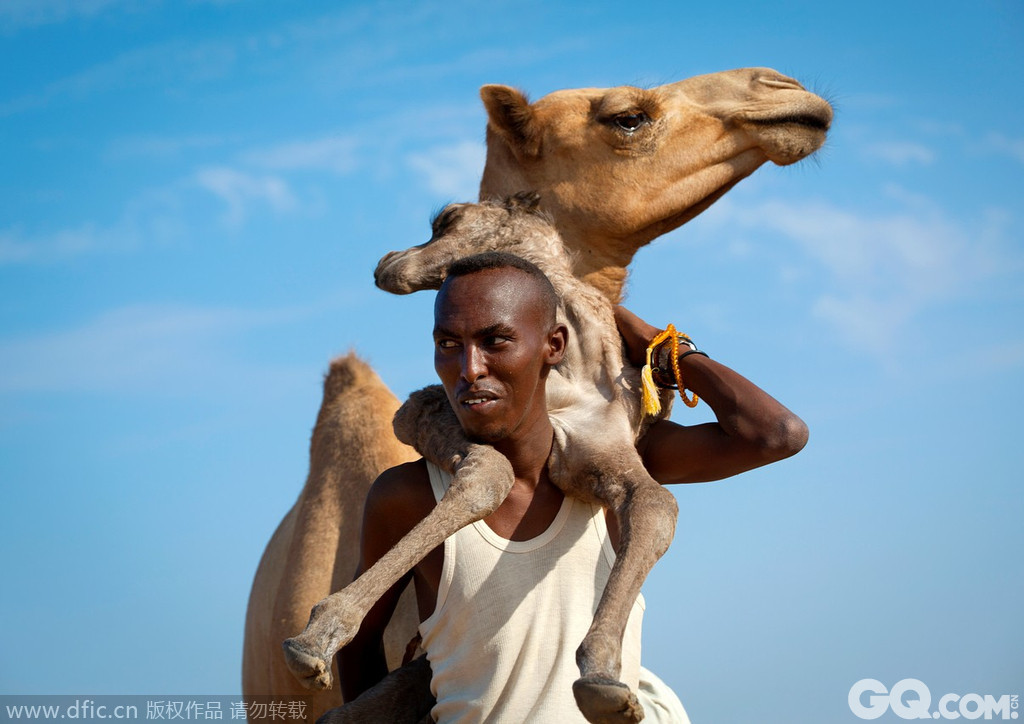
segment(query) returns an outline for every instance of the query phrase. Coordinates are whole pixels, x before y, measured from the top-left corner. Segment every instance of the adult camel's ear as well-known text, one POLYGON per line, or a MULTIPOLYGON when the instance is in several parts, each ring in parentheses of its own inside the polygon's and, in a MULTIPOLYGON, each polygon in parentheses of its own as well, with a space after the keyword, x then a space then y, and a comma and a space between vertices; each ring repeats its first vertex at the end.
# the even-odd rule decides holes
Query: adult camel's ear
POLYGON ((517 158, 539 155, 541 138, 540 130, 534 116, 533 110, 526 96, 512 87, 501 85, 485 85, 479 91, 489 117, 488 128, 505 141, 517 158))

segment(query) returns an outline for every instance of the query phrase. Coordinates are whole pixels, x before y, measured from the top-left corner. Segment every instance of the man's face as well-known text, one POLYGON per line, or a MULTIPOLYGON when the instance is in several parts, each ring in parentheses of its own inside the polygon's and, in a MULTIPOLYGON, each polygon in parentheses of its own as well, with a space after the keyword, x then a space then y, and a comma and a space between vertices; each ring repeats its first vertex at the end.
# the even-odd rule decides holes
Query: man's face
POLYGON ((561 360, 565 339, 564 327, 554 328, 534 279, 519 269, 499 267, 449 279, 439 292, 435 305, 435 368, 460 423, 471 439, 492 444, 527 433, 536 423, 547 424, 544 379, 547 368, 561 360))

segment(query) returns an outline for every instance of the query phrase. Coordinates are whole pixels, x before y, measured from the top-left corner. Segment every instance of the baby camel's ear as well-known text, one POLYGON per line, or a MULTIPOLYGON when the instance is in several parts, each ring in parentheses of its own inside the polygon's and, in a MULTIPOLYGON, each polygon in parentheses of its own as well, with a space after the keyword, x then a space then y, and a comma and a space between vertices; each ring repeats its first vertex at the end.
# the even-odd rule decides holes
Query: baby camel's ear
POLYGON ((521 210, 529 212, 535 212, 538 210, 541 198, 539 193, 535 191, 520 191, 505 199, 505 206, 510 212, 516 210, 521 210))
POLYGON ((508 86, 491 84, 483 86, 479 91, 489 117, 488 129, 493 132, 507 144, 517 158, 530 157, 539 155, 541 135, 532 107, 524 93, 508 86))

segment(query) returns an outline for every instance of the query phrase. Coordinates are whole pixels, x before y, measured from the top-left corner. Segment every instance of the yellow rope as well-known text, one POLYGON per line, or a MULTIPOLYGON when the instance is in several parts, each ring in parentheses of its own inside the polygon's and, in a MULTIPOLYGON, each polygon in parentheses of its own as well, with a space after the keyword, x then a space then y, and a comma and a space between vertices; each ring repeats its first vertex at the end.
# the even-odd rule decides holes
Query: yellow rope
POLYGON ((671 357, 675 379, 681 399, 687 407, 694 408, 700 400, 695 393, 691 398, 687 396, 678 361, 679 338, 682 337, 689 341, 689 337, 684 334, 678 333, 673 324, 669 324, 666 329, 654 337, 648 346, 646 352, 646 363, 641 371, 642 383, 642 402, 645 413, 651 416, 659 414, 661 410, 661 403, 656 384, 653 377, 652 357, 655 350, 666 340, 671 340, 671 357))

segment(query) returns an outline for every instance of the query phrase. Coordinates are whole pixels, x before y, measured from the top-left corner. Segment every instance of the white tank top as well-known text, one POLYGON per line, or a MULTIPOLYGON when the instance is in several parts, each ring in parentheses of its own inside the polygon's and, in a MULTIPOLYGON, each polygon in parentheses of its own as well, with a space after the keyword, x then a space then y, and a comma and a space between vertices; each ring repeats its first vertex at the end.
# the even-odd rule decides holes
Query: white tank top
MULTIPOLYGON (((572 695, 572 684, 579 676, 574 653, 588 630, 615 558, 606 527, 605 514, 602 507, 566 497, 549 529, 529 541, 506 541, 480 520, 449 537, 444 544, 444 560, 435 610, 419 627, 433 674, 431 688, 438 702, 432 712, 434 720, 443 724, 509 723, 553 724, 586 723, 572 695)), ((639 595, 632 610, 624 639, 621 680, 637 691, 640 667, 640 640, 644 601, 639 595)), ((452 476, 427 462, 434 497, 439 501, 449 485, 452 476)))

